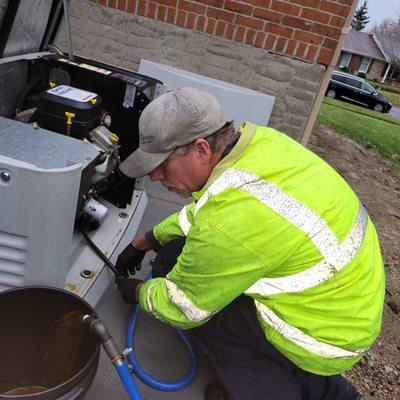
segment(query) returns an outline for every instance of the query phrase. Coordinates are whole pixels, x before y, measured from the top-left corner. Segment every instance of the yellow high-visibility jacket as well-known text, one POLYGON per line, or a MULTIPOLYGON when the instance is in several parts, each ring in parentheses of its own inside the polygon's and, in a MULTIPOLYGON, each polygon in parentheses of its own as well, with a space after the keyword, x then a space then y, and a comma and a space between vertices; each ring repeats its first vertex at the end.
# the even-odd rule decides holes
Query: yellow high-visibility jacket
POLYGON ((140 307, 170 325, 186 330, 203 324, 238 296, 244 294, 254 299, 259 321, 266 337, 277 349, 301 368, 316 374, 328 375, 341 373, 358 361, 375 340, 380 330, 384 296, 384 270, 376 231, 365 209, 353 191, 338 173, 316 155, 285 135, 272 129, 247 123, 242 126, 240 139, 232 150, 215 168, 202 190, 192 195, 197 200, 154 227, 153 234, 161 245, 178 236, 187 235, 186 243, 176 265, 166 278, 153 279, 144 284, 140 291, 140 307))

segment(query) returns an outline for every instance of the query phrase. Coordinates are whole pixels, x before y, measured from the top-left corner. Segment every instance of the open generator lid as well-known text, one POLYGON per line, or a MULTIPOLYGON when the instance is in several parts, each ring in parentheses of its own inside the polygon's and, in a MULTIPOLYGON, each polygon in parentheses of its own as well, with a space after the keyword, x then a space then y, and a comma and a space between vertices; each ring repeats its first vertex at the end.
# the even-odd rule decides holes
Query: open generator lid
POLYGON ((63 15, 62 0, 0 0, 0 58, 22 55, 41 51, 53 39, 63 15))

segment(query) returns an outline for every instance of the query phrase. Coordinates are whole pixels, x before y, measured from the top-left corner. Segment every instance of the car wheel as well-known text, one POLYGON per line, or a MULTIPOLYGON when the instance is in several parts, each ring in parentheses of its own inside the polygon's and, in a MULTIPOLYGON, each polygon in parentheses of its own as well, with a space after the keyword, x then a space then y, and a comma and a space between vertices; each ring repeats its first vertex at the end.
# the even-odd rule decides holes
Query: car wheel
POLYGON ((326 95, 327 97, 331 99, 335 99, 337 95, 336 91, 333 89, 329 89, 326 95))
POLYGON ((374 111, 382 113, 383 111, 383 105, 380 103, 376 103, 373 108, 374 111))

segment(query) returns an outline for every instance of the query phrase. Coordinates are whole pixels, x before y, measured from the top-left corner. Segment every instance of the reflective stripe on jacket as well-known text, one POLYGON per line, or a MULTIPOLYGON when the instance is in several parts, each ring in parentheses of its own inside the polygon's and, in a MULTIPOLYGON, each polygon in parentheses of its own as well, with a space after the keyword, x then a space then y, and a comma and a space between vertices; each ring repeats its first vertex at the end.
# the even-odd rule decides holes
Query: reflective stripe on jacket
POLYGON ((334 170, 317 156, 286 136, 272 129, 246 123, 241 129, 241 138, 231 152, 216 166, 204 188, 192 196, 198 199, 154 228, 153 233, 161 245, 177 236, 187 235, 186 245, 174 268, 166 278, 153 279, 145 284, 140 292, 140 306, 166 323, 185 329, 201 325, 243 292, 254 299, 261 327, 269 341, 298 366, 310 372, 327 375, 340 373, 352 366, 375 340, 380 330, 384 295, 384 274, 378 241, 375 229, 364 208, 352 190, 334 170))

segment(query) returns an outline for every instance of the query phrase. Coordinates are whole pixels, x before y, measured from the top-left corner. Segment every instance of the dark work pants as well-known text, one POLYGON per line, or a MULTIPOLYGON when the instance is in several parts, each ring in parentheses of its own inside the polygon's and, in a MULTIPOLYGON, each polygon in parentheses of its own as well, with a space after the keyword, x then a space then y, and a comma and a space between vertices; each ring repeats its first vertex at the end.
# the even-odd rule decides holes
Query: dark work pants
MULTIPOLYGON (((188 331, 197 348, 201 349, 207 356, 217 371, 220 380, 227 390, 233 400, 350 400, 357 399, 358 394, 352 385, 339 375, 329 377, 312 374, 302 370, 290 361, 271 344, 267 341, 258 321, 254 301, 249 297, 242 295, 236 299, 203 325, 188 331)), ((152 272, 153 277, 163 277, 172 269, 184 245, 185 237, 170 241, 161 248, 155 259, 152 272)))

